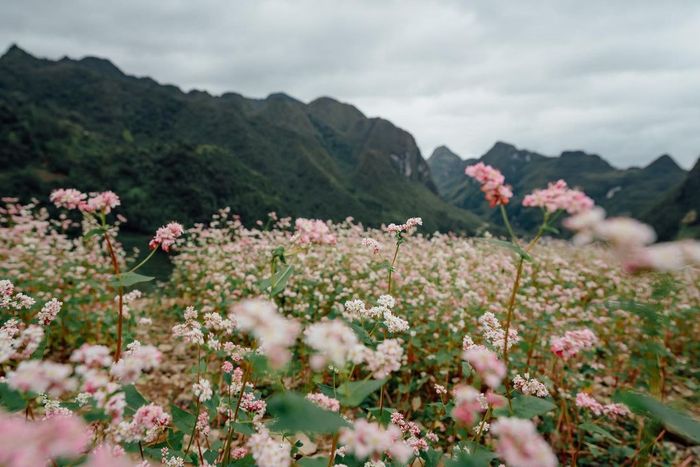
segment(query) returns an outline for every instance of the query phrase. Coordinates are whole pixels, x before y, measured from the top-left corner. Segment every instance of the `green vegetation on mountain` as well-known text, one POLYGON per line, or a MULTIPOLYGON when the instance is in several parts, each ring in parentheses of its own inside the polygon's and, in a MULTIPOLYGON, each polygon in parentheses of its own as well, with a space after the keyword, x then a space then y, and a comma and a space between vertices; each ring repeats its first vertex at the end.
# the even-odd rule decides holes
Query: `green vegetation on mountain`
POLYGON ((684 238, 689 237, 700 238, 700 158, 689 172, 683 182, 669 193, 658 203, 648 210, 643 217, 644 220, 654 226, 660 239, 667 240, 679 237, 684 238))
POLYGON ((248 224, 268 213, 341 220, 348 216, 371 226, 421 215, 427 230, 473 231, 483 222, 472 214, 446 203, 438 195, 429 170, 411 134, 380 118, 366 118, 357 108, 325 97, 306 104, 283 94, 273 94, 265 99, 250 99, 230 92, 217 97, 197 90, 185 93, 174 86, 159 84, 151 79, 128 76, 107 60, 96 58, 50 60, 38 59, 13 45, 0 59, 0 195, 46 199, 51 189, 64 186, 88 191, 111 189, 122 197, 129 228, 147 232, 173 218, 188 224, 207 220, 217 209, 229 206, 248 224))
POLYGON ((640 218, 652 207, 668 196, 686 177, 686 172, 667 155, 663 155, 644 168, 616 169, 599 156, 579 151, 567 151, 556 157, 549 157, 533 152, 519 149, 507 143, 498 142, 479 159, 464 160, 445 147, 437 148, 428 162, 440 194, 450 203, 478 214, 492 222, 499 223, 498 212, 490 208, 480 195, 478 184, 464 175, 465 167, 480 161, 502 170, 508 184, 513 186, 514 196, 507 208, 515 226, 524 230, 531 230, 539 221, 539 213, 535 210, 521 207, 522 197, 534 189, 545 187, 548 182, 563 179, 571 186, 581 188, 611 215, 627 215, 640 218))

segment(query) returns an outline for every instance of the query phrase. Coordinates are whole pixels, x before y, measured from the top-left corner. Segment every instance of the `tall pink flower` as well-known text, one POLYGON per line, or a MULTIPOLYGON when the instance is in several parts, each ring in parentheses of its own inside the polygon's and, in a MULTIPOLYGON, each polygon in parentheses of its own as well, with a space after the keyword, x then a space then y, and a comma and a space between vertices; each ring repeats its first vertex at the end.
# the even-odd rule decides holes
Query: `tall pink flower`
POLYGON ((551 448, 537 432, 534 424, 530 420, 515 418, 500 418, 491 425, 491 432, 497 436, 496 451, 508 466, 519 467, 556 467, 557 459, 551 448))
POLYGON ((69 209, 78 209, 87 197, 87 195, 75 189, 69 188, 67 189, 57 189, 52 192, 50 196, 50 201, 54 203, 58 207, 69 209))
POLYGON ((475 346, 468 349, 463 352, 463 359, 467 361, 477 372, 485 384, 492 388, 498 387, 506 374, 506 367, 504 363, 499 360, 497 355, 493 352, 484 347, 475 346))
POLYGON ((171 222, 166 225, 159 228, 153 238, 149 243, 149 248, 154 249, 161 247, 163 251, 168 252, 177 239, 184 233, 184 229, 182 225, 176 222, 171 222))
POLYGON ((106 191, 100 193, 92 194, 88 200, 80 205, 80 209, 86 212, 100 212, 106 214, 110 214, 111 210, 121 204, 120 199, 113 191, 106 191))
POLYGON ((581 351, 587 349, 592 348, 598 341, 594 333, 589 328, 584 328, 578 330, 568 331, 562 336, 555 336, 550 339, 550 348, 553 353, 565 360, 567 360, 581 351))
POLYGON ((489 202, 490 207, 494 207, 498 205, 507 205, 513 194, 510 186, 505 185, 505 179, 500 171, 489 165, 479 162, 479 163, 469 166, 465 170, 466 175, 478 181, 481 185, 481 190, 485 195, 486 200, 489 202))
POLYGON ((549 183, 547 189, 537 189, 523 199, 522 206, 529 207, 540 207, 551 213, 561 210, 567 211, 570 214, 578 214, 584 212, 594 207, 594 201, 581 191, 569 188, 566 182, 560 179, 557 182, 549 183))
POLYGON ((293 238, 295 241, 301 244, 336 244, 336 237, 330 230, 326 222, 321 220, 298 218, 295 222, 295 226, 296 232, 293 238))

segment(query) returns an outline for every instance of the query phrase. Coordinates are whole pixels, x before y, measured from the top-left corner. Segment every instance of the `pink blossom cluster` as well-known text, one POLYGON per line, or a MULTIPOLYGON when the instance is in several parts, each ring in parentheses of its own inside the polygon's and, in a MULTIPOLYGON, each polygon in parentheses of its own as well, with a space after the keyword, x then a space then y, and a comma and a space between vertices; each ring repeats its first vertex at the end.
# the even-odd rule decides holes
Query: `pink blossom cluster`
POLYGON ((387 232, 395 234, 406 232, 410 232, 414 229, 423 224, 422 218, 418 217, 408 218, 404 224, 399 224, 399 225, 392 223, 387 226, 386 229, 387 232))
POLYGON ((340 402, 336 399, 329 397, 322 393, 310 393, 306 395, 306 399, 307 399, 316 405, 324 409, 335 412, 340 412, 340 402))
POLYGON ((185 309, 184 316, 184 323, 180 323, 173 326, 172 331, 173 336, 183 338, 187 343, 200 345, 204 343, 204 335, 201 325, 197 319, 198 313, 193 306, 189 306, 185 309))
POLYGON ((176 222, 171 222, 166 225, 159 228, 153 238, 149 243, 149 249, 155 249, 161 247, 163 251, 168 252, 178 238, 184 233, 184 229, 182 225, 176 222))
POLYGON ((62 302, 54 298, 45 303, 41 310, 37 316, 37 320, 41 326, 48 326, 56 317, 60 311, 62 304, 62 302))
POLYGON ((32 307, 36 303, 34 299, 22 293, 16 291, 11 281, 7 280, 0 280, 0 309, 13 309, 17 310, 28 309, 32 307))
POLYGON ((341 369, 349 362, 357 364, 363 360, 366 349, 362 346, 353 330, 341 320, 332 320, 323 322, 313 323, 304 330, 304 342, 316 352, 310 359, 310 365, 314 370, 319 371, 329 364, 341 369))
MULTIPOLYGON (((498 320, 492 312, 486 312, 478 319, 480 330, 485 340, 498 350, 502 352, 505 345, 505 331, 498 320)), ((508 333, 508 349, 510 350, 513 344, 517 343, 520 339, 518 332, 515 328, 511 326, 508 333)))
POLYGON ((588 394, 583 392, 578 392, 576 398, 576 403, 577 407, 590 410, 595 416, 604 415, 614 418, 620 416, 626 416, 630 415, 629 409, 623 404, 616 403, 602 404, 588 394))
POLYGON ((366 237, 362 239, 362 245, 371 250, 373 254, 377 255, 381 252, 382 248, 381 244, 377 241, 371 238, 367 237, 366 237))
POLYGON ((241 408, 247 412, 254 414, 253 421, 259 421, 265 415, 267 407, 267 403, 261 399, 257 399, 253 392, 247 392, 243 394, 241 401, 241 408))
POLYGON ((523 377, 518 373, 513 379, 513 387, 526 395, 532 395, 543 398, 548 397, 549 393, 545 385, 536 379, 530 377, 529 373, 525 373, 523 377))
POLYGON ((454 403, 454 407, 451 414, 457 423, 466 426, 472 426, 475 422, 479 413, 486 411, 489 407, 496 408, 505 406, 505 399, 489 390, 485 395, 470 386, 462 384, 457 386, 453 389, 454 403))
POLYGON ((491 425, 491 432, 498 437, 496 444, 496 452, 509 466, 518 467, 555 467, 558 463, 557 459, 551 448, 537 432, 535 426, 532 421, 519 418, 500 418, 491 425))
POLYGON ((0 363, 4 362, 11 359, 22 360, 29 358, 39 347, 45 335, 44 329, 38 325, 31 324, 27 326, 22 322, 15 318, 11 318, 4 323, 0 329, 0 363))
POLYGON ((50 196, 50 200, 58 207, 68 209, 78 209, 87 213, 97 213, 109 214, 111 210, 121 204, 119 197, 113 191, 108 191, 97 193, 91 193, 89 197, 85 194, 77 190, 69 188, 70 189, 58 189, 53 191, 50 196))
POLYGON ((25 421, 23 416, 10 415, 0 412, 0 464, 9 467, 47 466, 47 461, 59 458, 71 459, 76 458, 84 453, 87 448, 91 438, 91 433, 80 417, 72 416, 54 416, 45 420, 34 422, 25 421))
POLYGON ((486 200, 489 202, 490 207, 494 207, 498 205, 507 205, 513 194, 510 186, 505 185, 505 178, 500 171, 479 161, 479 163, 469 166, 465 170, 466 175, 478 181, 481 185, 481 190, 485 195, 486 200))
POLYGON ((401 368, 404 351, 400 341, 397 339, 386 339, 377 346, 376 351, 366 351, 364 355, 364 359, 367 365, 368 370, 372 373, 375 378, 380 379, 389 376, 390 373, 397 371, 401 368))
POLYGON ((549 183, 547 189, 536 189, 530 194, 525 196, 522 202, 523 206, 528 207, 540 207, 551 213, 561 210, 568 212, 570 214, 577 214, 584 212, 593 208, 594 204, 593 200, 580 190, 573 189, 569 188, 566 182, 561 179, 555 182, 549 183))
POLYGON ((161 406, 154 404, 149 404, 140 407, 135 413, 131 422, 122 422, 119 427, 120 435, 123 439, 130 442, 141 441, 148 443, 154 441, 170 424, 171 418, 169 414, 165 412, 161 406))
POLYGON ((285 441, 277 441, 272 439, 266 428, 262 427, 257 432, 249 437, 247 445, 257 466, 262 467, 288 467, 292 464, 291 453, 291 447, 289 443, 285 441))
POLYGON ((135 382, 143 372, 147 372, 158 366, 162 359, 162 354, 158 349, 151 345, 143 345, 138 341, 134 341, 127 346, 127 350, 119 361, 113 364, 110 371, 111 375, 118 379, 122 384, 129 384, 135 382))
POLYGON ((411 447, 415 456, 419 456, 421 451, 426 451, 429 449, 429 445, 426 439, 433 438, 434 434, 430 434, 431 436, 426 435, 426 438, 421 437, 421 430, 417 423, 408 420, 399 412, 393 412, 391 415, 391 422, 398 427, 407 438, 403 441, 410 447, 411 447))
POLYGON ((370 422, 364 419, 358 419, 353 424, 352 428, 341 428, 339 442, 344 445, 348 452, 352 453, 357 459, 362 460, 369 458, 374 461, 379 461, 385 453, 392 458, 403 464, 407 463, 413 453, 413 449, 402 441, 402 431, 396 426, 390 423, 385 429, 376 423, 370 422))
POLYGON ((74 391, 78 384, 76 379, 72 377, 73 370, 71 366, 52 362, 44 360, 30 360, 21 362, 14 371, 9 372, 6 379, 9 386, 20 391, 25 392, 31 391, 37 393, 43 393, 48 394, 54 397, 59 397, 65 393, 74 391))
POLYGON ((499 386, 506 375, 506 366, 498 357, 495 353, 483 347, 473 347, 463 352, 462 358, 470 364, 476 371, 483 382, 491 388, 495 388, 499 386))
POLYGON ((295 222, 295 229, 296 231, 293 240, 301 244, 328 244, 332 245, 336 243, 336 237, 330 230, 326 222, 319 220, 313 219, 297 218, 295 222))
POLYGON ((567 360, 582 351, 593 347, 597 344, 598 340, 594 333, 589 328, 577 329, 579 330, 568 331, 562 336, 553 336, 550 340, 550 348, 553 353, 562 359, 567 360))
POLYGON ((260 299, 248 299, 240 302, 231 308, 230 319, 235 322, 241 331, 250 333, 257 339, 260 349, 265 355, 272 366, 278 368, 286 364, 291 358, 290 348, 294 345, 301 330, 300 324, 295 320, 286 318, 278 312, 274 303, 260 299))
POLYGON ((680 270, 687 267, 700 265, 700 241, 688 239, 670 242, 654 243, 657 236, 651 227, 634 219, 623 217, 605 218, 605 212, 600 208, 596 208, 590 211, 565 219, 564 226, 576 232, 574 239, 575 244, 585 244, 597 239, 608 243, 612 248, 614 253, 628 272, 651 271, 668 272, 680 270))

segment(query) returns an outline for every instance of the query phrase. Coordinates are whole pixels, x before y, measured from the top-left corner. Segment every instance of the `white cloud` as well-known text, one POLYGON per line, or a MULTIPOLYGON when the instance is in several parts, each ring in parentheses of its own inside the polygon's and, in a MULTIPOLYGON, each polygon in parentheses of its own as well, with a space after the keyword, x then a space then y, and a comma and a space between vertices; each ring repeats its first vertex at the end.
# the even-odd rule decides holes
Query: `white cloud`
POLYGON ((0 23, 0 46, 15 42, 35 55, 53 57, 95 55, 109 58, 127 73, 151 76, 162 82, 218 93, 232 91, 259 98, 280 90, 306 101, 327 94, 356 105, 367 114, 385 117, 413 133, 425 154, 442 143, 466 157, 482 155, 497 139, 551 155, 566 149, 582 149, 600 154, 618 166, 643 165, 666 151, 687 167, 700 155, 700 50, 696 45, 700 21, 700 3, 695 1, 660 2, 558 1, 432 1, 226 0, 205 2, 124 0, 117 2, 70 1, 58 2, 25 0, 4 5, 0 23))

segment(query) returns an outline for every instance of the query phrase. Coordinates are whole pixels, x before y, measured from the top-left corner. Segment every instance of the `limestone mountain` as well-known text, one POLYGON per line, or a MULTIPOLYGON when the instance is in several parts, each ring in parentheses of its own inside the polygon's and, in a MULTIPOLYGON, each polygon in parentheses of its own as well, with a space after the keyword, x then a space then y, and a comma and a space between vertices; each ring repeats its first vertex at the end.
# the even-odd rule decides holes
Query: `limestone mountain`
POLYGON ((498 213, 488 207, 480 194, 478 185, 464 175, 464 168, 480 161, 502 170, 508 184, 512 185, 515 196, 508 207, 516 226, 525 230, 533 228, 539 220, 539 213, 530 209, 523 209, 520 203, 524 195, 536 188, 545 187, 547 182, 563 179, 571 186, 581 188, 611 215, 628 215, 640 218, 653 206, 662 200, 686 178, 686 173, 669 155, 663 155, 644 168, 617 169, 599 156, 581 151, 565 151, 555 158, 525 150, 503 142, 498 142, 479 159, 464 160, 444 147, 437 148, 428 161, 440 194, 448 202, 481 215, 493 222, 499 223, 498 213))
POLYGON ((53 60, 39 59, 13 45, 0 59, 0 194, 46 199, 51 188, 69 185, 85 191, 111 189, 120 194, 131 228, 147 231, 173 218, 188 223, 206 220, 216 209, 229 206, 249 223, 275 210, 281 215, 342 219, 349 215, 368 225, 399 221, 412 216, 423 216, 427 232, 435 229, 471 231, 483 221, 439 198, 428 166, 411 134, 380 118, 368 118, 356 108, 325 96, 307 104, 279 92, 264 99, 252 99, 230 92, 217 97, 202 91, 183 92, 177 87, 127 75, 108 60, 93 57, 53 60))

